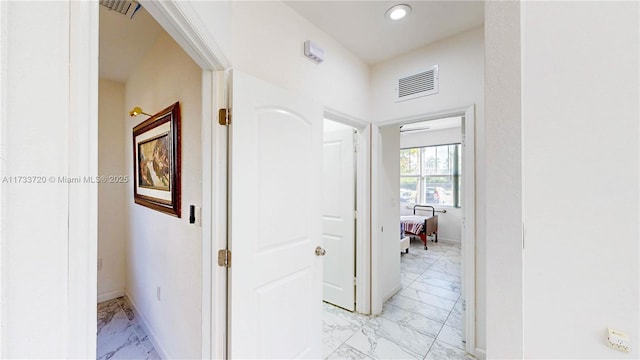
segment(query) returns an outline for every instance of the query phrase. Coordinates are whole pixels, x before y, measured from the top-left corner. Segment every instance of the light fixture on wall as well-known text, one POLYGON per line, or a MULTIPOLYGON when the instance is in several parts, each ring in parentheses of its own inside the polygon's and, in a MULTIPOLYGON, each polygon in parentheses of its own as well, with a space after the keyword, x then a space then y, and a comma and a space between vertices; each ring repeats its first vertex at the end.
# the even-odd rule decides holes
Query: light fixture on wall
POLYGON ((412 8, 408 5, 404 4, 398 4, 388 9, 385 14, 385 17, 390 20, 395 21, 401 20, 411 13, 412 8))
POLYGON ((134 117, 138 115, 143 114, 151 117, 153 115, 143 112, 143 110, 141 108, 136 106, 131 110, 129 111, 129 115, 132 117, 134 117))

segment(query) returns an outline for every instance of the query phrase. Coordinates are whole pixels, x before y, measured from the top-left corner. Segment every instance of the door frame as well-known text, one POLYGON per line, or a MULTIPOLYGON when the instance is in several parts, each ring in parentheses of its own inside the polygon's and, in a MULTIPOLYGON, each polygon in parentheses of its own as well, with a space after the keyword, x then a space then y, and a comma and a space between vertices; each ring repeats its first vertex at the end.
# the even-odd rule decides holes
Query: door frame
MULTIPOLYGON (((462 138, 464 143, 463 178, 463 226, 461 244, 462 249, 463 285, 462 291, 465 309, 464 324, 464 337, 466 342, 465 351, 475 356, 476 325, 475 321, 476 311, 476 283, 475 279, 476 269, 475 259, 477 230, 476 225, 476 178, 475 163, 476 159, 475 140, 475 104, 465 106, 389 120, 375 124, 372 132, 379 135, 379 128, 394 125, 399 125, 454 116, 464 116, 464 121, 462 125, 462 138)), ((385 294, 380 294, 379 285, 383 275, 379 260, 372 261, 371 280, 373 290, 371 304, 373 312, 381 312, 385 294)), ((372 157, 372 197, 378 200, 380 190, 378 185, 379 171, 379 157, 372 157)), ((381 251, 379 241, 372 240, 371 252, 373 260, 379 259, 381 251)), ((379 228, 380 224, 374 209, 371 219, 371 229, 379 228)))
POLYGON ((358 145, 356 173, 356 207, 358 211, 358 217, 356 225, 356 241, 355 245, 356 249, 356 287, 355 300, 356 304, 355 311, 364 314, 371 314, 371 266, 370 255, 371 251, 370 224, 370 160, 370 138, 371 124, 333 109, 325 107, 324 118, 333 121, 352 127, 358 130, 358 145))
MULTIPOLYGON (((224 70, 230 68, 230 63, 210 34, 203 31, 196 12, 188 3, 172 0, 163 1, 141 0, 142 4, 149 13, 202 69, 202 280, 202 358, 225 358, 226 297, 219 294, 226 294, 226 270, 212 265, 215 249, 226 247, 226 128, 216 125, 217 108, 227 106, 224 70)), ((78 119, 73 133, 79 136, 70 136, 69 145, 70 154, 87 154, 69 159, 75 173, 97 175, 98 109, 98 56, 99 2, 72 2, 69 9, 74 15, 69 18, 70 47, 70 88, 77 96, 70 107, 69 119, 78 119)), ((76 311, 68 311, 69 337, 78 340, 69 342, 67 354, 71 357, 94 357, 96 352, 95 317, 97 273, 95 265, 97 260, 97 186, 78 189, 69 211, 69 302, 76 311)))
POLYGON ((231 65, 211 34, 203 32, 197 13, 188 3, 174 0, 160 2, 151 0, 140 0, 142 4, 149 13, 182 48, 202 69, 202 201, 202 268, 201 291, 202 331, 201 336, 202 358, 226 358, 227 342, 227 272, 226 268, 215 266, 217 249, 227 249, 227 127, 217 125, 217 109, 228 107, 227 80, 231 65))

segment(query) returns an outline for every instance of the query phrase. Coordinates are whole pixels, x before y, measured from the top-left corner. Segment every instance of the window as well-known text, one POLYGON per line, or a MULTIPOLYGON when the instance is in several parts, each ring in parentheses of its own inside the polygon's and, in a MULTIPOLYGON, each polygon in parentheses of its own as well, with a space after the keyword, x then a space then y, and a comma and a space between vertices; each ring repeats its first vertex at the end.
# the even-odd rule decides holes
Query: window
POLYGON ((402 205, 427 204, 460 207, 461 177, 461 144, 451 144, 425 147, 401 149, 400 154, 400 200, 402 205))

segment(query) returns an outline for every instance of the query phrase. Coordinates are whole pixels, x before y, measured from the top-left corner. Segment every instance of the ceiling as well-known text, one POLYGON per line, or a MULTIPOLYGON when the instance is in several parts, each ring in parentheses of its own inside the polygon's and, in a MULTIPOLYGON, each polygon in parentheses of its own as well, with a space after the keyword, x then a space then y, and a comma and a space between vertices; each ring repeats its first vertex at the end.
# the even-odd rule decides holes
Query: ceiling
MULTIPOLYGON (((484 1, 466 1, 446 0, 444 1, 401 1, 412 7, 412 13, 406 18, 397 22, 388 21, 384 15, 387 9, 399 3, 390 1, 284 1, 287 5, 334 38, 368 64, 374 64, 380 62, 472 28, 479 26, 484 22, 484 1)), ((100 64, 99 69, 100 77, 125 83, 135 67, 164 31, 144 8, 140 8, 131 19, 132 10, 125 16, 100 5, 100 64)))
POLYGON ((373 64, 384 61, 410 51, 484 24, 484 2, 480 0, 474 1, 457 1, 453 0, 437 1, 399 1, 285 1, 286 4, 319 28, 330 35, 368 64, 373 64), (385 18, 385 12, 395 4, 409 4, 413 10, 405 19, 393 22, 385 18))
POLYGON ((132 10, 126 16, 100 5, 99 24, 99 77, 120 82, 125 82, 135 67, 155 43, 157 39, 164 31, 161 27, 149 14, 144 8, 140 8, 130 20, 132 10))

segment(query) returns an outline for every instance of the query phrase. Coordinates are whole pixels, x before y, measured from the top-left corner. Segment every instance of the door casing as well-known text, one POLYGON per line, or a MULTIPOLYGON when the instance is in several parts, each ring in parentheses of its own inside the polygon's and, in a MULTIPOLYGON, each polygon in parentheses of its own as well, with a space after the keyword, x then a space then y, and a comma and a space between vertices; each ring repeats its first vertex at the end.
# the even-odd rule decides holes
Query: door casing
POLYGON ((336 110, 325 107, 324 118, 350 126, 358 130, 358 147, 356 173, 357 173, 356 186, 356 207, 358 210, 358 217, 356 225, 356 292, 355 296, 356 306, 356 312, 364 314, 371 314, 371 249, 370 226, 371 222, 370 191, 370 156, 371 148, 370 144, 371 125, 361 120, 342 113, 336 110))
MULTIPOLYGON (((475 216, 476 212, 475 181, 475 104, 465 106, 391 120, 375 124, 372 133, 375 139, 379 133, 379 128, 389 126, 396 126, 415 122, 455 116, 464 116, 464 121, 462 125, 464 147, 463 154, 463 223, 462 238, 463 296, 465 307, 464 325, 466 346, 465 351, 471 354, 476 354, 475 343, 475 303, 475 277, 476 233, 475 216)), ((383 276, 379 258, 384 255, 380 250, 379 242, 380 233, 372 230, 371 237, 371 252, 372 256, 371 273, 372 292, 371 299, 371 314, 381 314, 385 294, 380 293, 378 285, 383 276)), ((372 152, 371 162, 372 166, 372 202, 380 197, 379 175, 379 157, 372 152)), ((380 229, 381 224, 378 218, 378 213, 373 208, 371 222, 371 229, 380 229)))
MULTIPOLYGON (((226 201, 219 201, 226 198, 226 159, 220 157, 226 153, 226 129, 213 124, 218 108, 226 106, 226 96, 222 71, 230 66, 220 48, 210 38, 201 36, 198 29, 200 25, 193 22, 196 17, 192 8, 174 0, 159 2, 142 0, 144 7, 202 69, 202 133, 203 183, 202 216, 202 358, 224 358, 224 324, 226 303, 224 298, 212 302, 212 293, 224 294, 226 273, 222 268, 206 266, 211 263, 214 249, 225 247, 220 242, 226 242, 226 201)), ((98 27, 99 21, 98 2, 71 2, 72 14, 69 21, 72 53, 70 59, 75 66, 70 66, 70 77, 77 92, 76 105, 70 108, 69 118, 84 119, 77 122, 76 133, 84 135, 70 138, 69 145, 71 152, 86 155, 89 161, 78 159, 74 164, 76 173, 97 175, 97 152, 94 145, 98 140, 98 86, 98 27)), ((83 241, 69 241, 69 254, 75 254, 69 264, 70 299, 75 299, 72 307, 79 311, 68 311, 69 327, 69 338, 77 339, 68 343, 68 355, 72 357, 91 358, 96 354, 95 313, 97 272, 85 269, 95 269, 97 245, 97 197, 95 189, 90 188, 79 193, 70 214, 69 233, 82 235, 83 241)))

